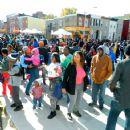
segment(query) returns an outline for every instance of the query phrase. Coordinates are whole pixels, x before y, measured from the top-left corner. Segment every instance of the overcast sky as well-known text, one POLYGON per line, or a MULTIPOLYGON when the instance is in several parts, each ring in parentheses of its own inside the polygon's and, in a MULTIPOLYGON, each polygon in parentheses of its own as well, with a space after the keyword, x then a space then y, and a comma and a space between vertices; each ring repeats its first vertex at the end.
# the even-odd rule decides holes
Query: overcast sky
POLYGON ((57 16, 60 15, 61 9, 67 7, 75 7, 77 8, 79 13, 85 13, 83 12, 90 13, 105 16, 119 16, 125 14, 130 13, 130 0, 0 0, 0 19, 1 19, 5 20, 7 15, 14 13, 25 13, 30 15, 31 14, 36 12, 37 11, 42 11, 45 13, 52 13, 57 16), (94 8, 95 7, 97 8, 94 8))

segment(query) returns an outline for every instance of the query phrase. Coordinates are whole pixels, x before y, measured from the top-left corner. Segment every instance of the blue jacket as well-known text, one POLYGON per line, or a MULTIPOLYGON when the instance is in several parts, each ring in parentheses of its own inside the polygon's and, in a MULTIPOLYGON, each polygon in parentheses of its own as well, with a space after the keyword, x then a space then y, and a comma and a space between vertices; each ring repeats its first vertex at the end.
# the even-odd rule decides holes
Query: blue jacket
POLYGON ((109 55, 113 63, 116 59, 116 56, 113 50, 111 49, 109 49, 109 55))
POLYGON ((34 49, 35 48, 39 47, 39 45, 37 41, 34 41, 33 44, 34 49))

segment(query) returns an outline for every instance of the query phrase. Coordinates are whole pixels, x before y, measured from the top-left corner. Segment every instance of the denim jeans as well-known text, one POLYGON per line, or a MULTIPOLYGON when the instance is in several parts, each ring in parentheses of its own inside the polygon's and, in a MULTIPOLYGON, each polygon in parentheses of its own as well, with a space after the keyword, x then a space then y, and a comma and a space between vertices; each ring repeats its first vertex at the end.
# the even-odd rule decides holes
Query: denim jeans
POLYGON ((78 85, 76 85, 75 91, 75 95, 68 94, 69 96, 70 101, 68 105, 68 113, 72 113, 74 111, 79 111, 80 105, 83 95, 83 89, 84 85, 82 84, 78 85))
POLYGON ((36 109, 38 103, 38 107, 41 107, 42 101, 42 96, 39 98, 33 98, 33 109, 36 109))
POLYGON ((124 52, 120 52, 120 59, 123 60, 124 58, 124 52))
POLYGON ((111 110, 110 110, 107 122, 106 129, 104 130, 115 130, 117 120, 121 112, 124 111, 126 119, 125 126, 124 130, 130 130, 130 108, 124 109, 120 104, 118 101, 114 101, 114 99, 111 103, 111 110))
POLYGON ((35 80, 38 78, 39 78, 39 72, 38 68, 35 67, 26 72, 31 75, 30 76, 29 82, 27 82, 26 87, 26 91, 24 92, 29 93, 30 90, 33 82, 35 80))
POLYGON ((93 103, 97 104, 97 98, 99 92, 99 105, 102 106, 103 106, 104 102, 105 92, 106 85, 106 81, 105 81, 101 84, 95 84, 93 81, 92 86, 92 99, 93 103))

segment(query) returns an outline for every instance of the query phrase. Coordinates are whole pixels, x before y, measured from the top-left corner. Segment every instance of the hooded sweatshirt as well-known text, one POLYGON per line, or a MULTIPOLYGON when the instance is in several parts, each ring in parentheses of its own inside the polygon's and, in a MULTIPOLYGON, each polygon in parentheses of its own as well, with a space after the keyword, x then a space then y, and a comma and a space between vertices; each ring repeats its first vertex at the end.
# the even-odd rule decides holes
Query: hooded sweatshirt
POLYGON ((26 61, 32 61, 33 65, 34 65, 38 66, 40 63, 39 51, 38 48, 35 48, 32 50, 33 54, 31 58, 25 58, 26 61))
MULTIPOLYGON (((97 84, 101 84, 111 76, 112 72, 112 62, 108 55, 104 54, 103 54, 102 58, 101 56, 100 58, 98 54, 96 55, 92 58, 91 67, 91 73, 93 82, 97 84)), ((102 47, 103 51, 104 51, 104 50, 102 47)), ((99 48, 101 48, 100 46, 99 48)))

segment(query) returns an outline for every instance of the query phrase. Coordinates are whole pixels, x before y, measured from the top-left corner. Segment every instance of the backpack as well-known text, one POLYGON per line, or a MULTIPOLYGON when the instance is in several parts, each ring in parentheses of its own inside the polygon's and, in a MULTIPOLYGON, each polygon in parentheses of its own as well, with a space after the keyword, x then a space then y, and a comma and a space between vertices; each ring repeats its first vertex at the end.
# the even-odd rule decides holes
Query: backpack
MULTIPOLYGON (((20 71, 12 76, 22 76, 23 74, 23 69, 20 65, 19 70, 20 71)), ((19 65, 17 65, 12 66, 15 67, 19 65)))

